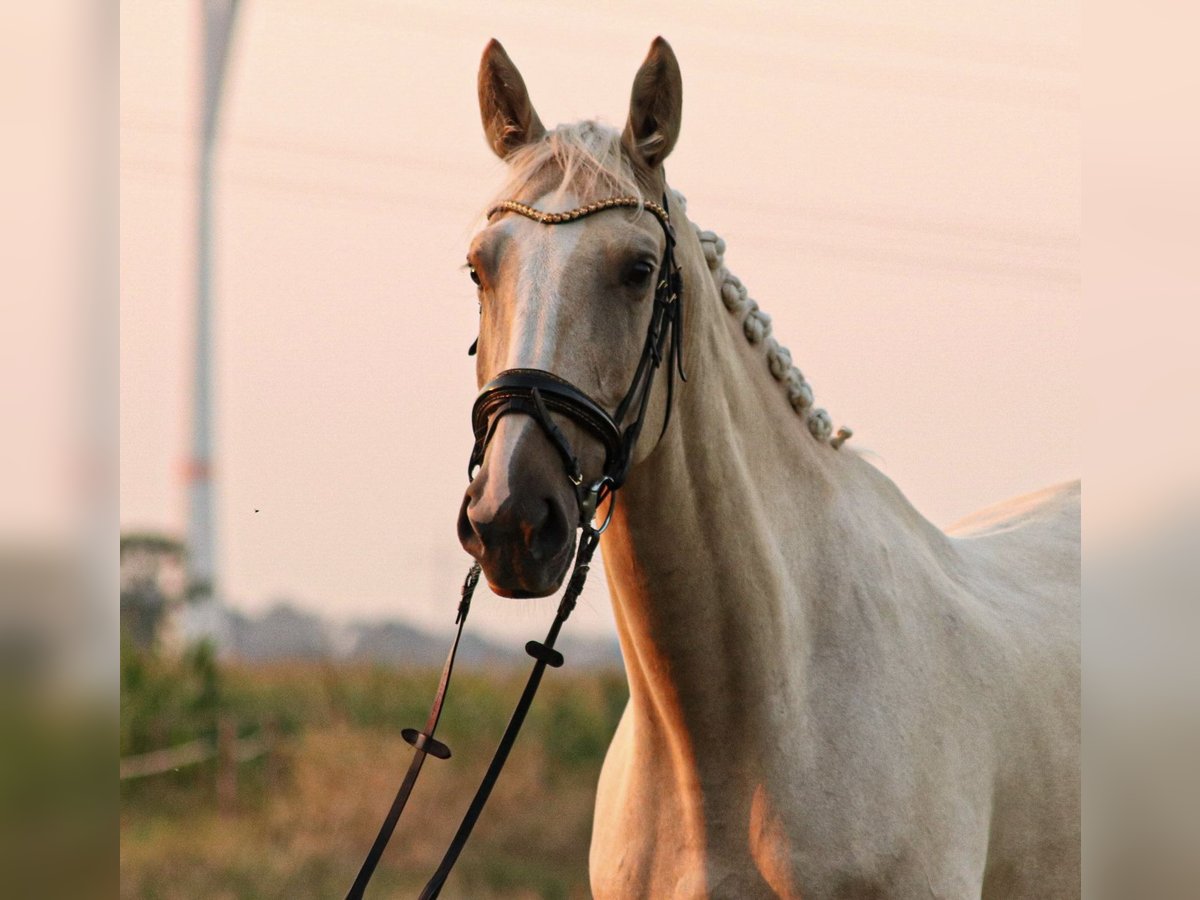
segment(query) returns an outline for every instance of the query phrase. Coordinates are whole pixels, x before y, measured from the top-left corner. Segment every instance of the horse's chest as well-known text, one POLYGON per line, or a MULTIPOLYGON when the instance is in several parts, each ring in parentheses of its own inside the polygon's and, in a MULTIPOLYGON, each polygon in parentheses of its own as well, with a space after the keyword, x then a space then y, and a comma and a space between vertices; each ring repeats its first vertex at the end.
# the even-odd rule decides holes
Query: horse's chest
POLYGON ((754 900, 772 898, 791 900, 866 900, 873 898, 929 898, 932 885, 939 885, 937 896, 979 896, 979 885, 965 872, 958 874, 938 866, 931 869, 920 853, 897 844, 890 852, 845 852, 845 844, 824 835, 807 842, 804 835, 776 836, 755 835, 749 826, 742 841, 712 842, 704 846, 666 843, 632 831, 624 843, 592 856, 591 884, 596 900, 651 897, 705 900, 754 900))
POLYGON ((592 890, 598 900, 646 896, 680 898, 819 898, 928 897, 931 884, 947 889, 949 897, 979 893, 963 879, 977 867, 955 867, 952 855, 927 846, 918 827, 920 811, 888 799, 893 791, 881 786, 842 784, 834 771, 808 778, 757 777, 743 781, 733 773, 701 791, 683 784, 673 772, 633 764, 629 746, 617 735, 601 780, 591 858, 592 890))

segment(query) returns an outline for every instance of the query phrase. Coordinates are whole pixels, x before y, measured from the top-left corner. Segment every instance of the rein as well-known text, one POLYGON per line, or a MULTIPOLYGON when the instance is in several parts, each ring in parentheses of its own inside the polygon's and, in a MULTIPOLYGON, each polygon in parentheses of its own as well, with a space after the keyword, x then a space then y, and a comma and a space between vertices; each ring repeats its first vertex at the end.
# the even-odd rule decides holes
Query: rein
MULTIPOLYGON (((632 197, 609 198, 561 213, 547 213, 513 200, 503 201, 489 211, 487 219, 510 211, 545 225, 565 224, 613 208, 642 208, 654 214, 665 232, 666 244, 656 280, 653 309, 642 353, 627 391, 613 415, 569 381, 545 370, 522 368, 503 371, 483 387, 472 408, 472 424, 475 441, 468 464, 468 477, 473 481, 501 417, 515 412, 530 416, 541 428, 560 455, 579 504, 581 534, 572 572, 544 641, 529 641, 524 648, 535 662, 524 689, 476 793, 439 866, 420 895, 421 900, 435 900, 471 834, 515 742, 547 667, 561 667, 565 658, 553 647, 584 587, 595 550, 612 517, 616 491, 625 483, 644 421, 656 372, 667 361, 667 406, 662 428, 665 433, 673 403, 675 374, 686 381, 682 351, 682 279, 674 257, 676 239, 665 193, 662 205, 632 197), (586 485, 575 450, 551 417, 552 412, 568 417, 598 439, 605 449, 605 464, 599 477, 586 485), (602 525, 593 525, 598 506, 607 498, 609 503, 602 525), (632 411, 633 418, 621 428, 632 411)), ((454 662, 481 569, 476 561, 467 572, 455 620, 456 630, 424 729, 403 729, 402 736, 416 751, 389 811, 346 899, 360 900, 405 807, 427 755, 448 759, 451 749, 434 737, 452 674, 454 662)))

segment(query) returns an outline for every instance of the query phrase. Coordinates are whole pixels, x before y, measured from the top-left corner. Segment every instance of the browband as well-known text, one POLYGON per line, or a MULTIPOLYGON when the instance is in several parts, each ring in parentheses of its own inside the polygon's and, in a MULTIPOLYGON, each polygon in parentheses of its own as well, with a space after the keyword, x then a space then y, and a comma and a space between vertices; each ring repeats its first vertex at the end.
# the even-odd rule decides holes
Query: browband
POLYGON ((492 207, 486 215, 489 220, 496 215, 503 212, 514 212, 543 224, 564 224, 607 209, 618 208, 644 208, 656 216, 667 230, 673 241, 674 235, 667 208, 652 201, 630 196, 603 199, 568 211, 553 213, 542 211, 522 202, 513 200, 505 200, 492 207))

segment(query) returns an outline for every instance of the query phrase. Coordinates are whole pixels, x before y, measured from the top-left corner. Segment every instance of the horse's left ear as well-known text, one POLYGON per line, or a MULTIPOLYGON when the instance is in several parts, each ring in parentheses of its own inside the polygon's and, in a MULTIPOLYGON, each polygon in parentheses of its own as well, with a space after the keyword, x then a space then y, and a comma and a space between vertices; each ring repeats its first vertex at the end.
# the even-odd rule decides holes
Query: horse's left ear
POLYGON ((647 56, 635 77, 632 90, 629 117, 622 138, 624 145, 635 160, 650 169, 658 168, 673 149, 680 131, 682 108, 682 77, 676 57, 670 45, 660 36, 654 40, 647 56))

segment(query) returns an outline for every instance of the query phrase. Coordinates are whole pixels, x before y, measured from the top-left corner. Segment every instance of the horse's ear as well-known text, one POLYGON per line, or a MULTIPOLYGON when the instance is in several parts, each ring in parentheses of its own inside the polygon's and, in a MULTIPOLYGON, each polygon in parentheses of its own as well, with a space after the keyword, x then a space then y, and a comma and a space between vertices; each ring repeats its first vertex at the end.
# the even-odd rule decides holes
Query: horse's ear
POLYGON ((669 44, 660 36, 654 40, 646 58, 635 77, 632 90, 629 117, 622 139, 627 149, 634 159, 650 169, 658 168, 673 149, 680 131, 682 108, 682 77, 676 57, 669 44))
POLYGON ((478 88, 481 116, 486 138, 494 151, 502 160, 520 147, 540 139, 545 133, 545 129, 531 103, 522 77, 500 43, 492 38, 483 52, 478 77, 478 88))

